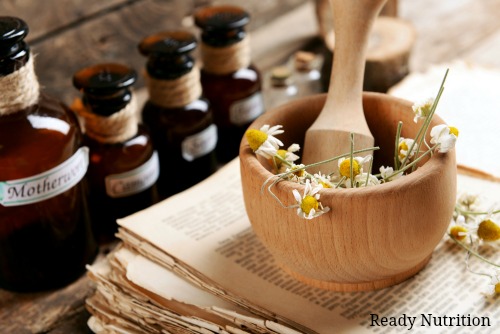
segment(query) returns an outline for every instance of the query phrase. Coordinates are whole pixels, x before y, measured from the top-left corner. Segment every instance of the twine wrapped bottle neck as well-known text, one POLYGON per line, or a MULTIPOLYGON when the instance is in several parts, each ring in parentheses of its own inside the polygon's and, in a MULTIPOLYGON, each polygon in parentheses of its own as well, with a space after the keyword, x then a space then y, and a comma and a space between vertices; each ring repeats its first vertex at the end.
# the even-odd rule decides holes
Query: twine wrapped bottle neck
POLYGON ((0 76, 0 115, 7 115, 27 108, 37 103, 40 95, 40 90, 39 83, 34 70, 34 57, 31 53, 25 65, 19 69, 5 76, 0 76))
POLYGON ((195 65, 192 70, 185 74, 175 79, 158 79, 153 77, 147 73, 145 75, 147 88, 149 93, 149 100, 154 104, 164 108, 177 108, 185 106, 200 98, 202 94, 202 88, 200 82, 200 69, 195 65))
POLYGON ((239 42, 223 47, 215 47, 203 42, 201 45, 201 54, 203 61, 203 70, 210 74, 224 75, 232 73, 240 69, 250 66, 251 62, 251 57, 249 36, 248 35, 239 42))
POLYGON ((134 95, 132 95, 132 99, 125 107, 109 116, 104 116, 91 112, 93 111, 79 99, 75 100, 72 106, 72 108, 78 115, 81 119, 83 124, 82 128, 85 134, 89 137, 99 142, 110 144, 123 142, 128 140, 136 135, 138 130, 138 108, 136 99, 134 95))

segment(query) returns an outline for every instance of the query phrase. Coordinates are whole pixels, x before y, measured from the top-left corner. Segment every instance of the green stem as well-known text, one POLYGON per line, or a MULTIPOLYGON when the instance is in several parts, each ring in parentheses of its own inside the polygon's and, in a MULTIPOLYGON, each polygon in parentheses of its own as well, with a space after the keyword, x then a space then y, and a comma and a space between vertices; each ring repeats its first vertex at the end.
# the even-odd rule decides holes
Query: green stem
POLYGON ((399 169, 400 165, 399 167, 399 142, 401 134, 401 131, 403 123, 402 121, 399 121, 397 128, 396 138, 395 141, 395 145, 394 162, 395 166, 394 168, 395 170, 399 169))
MULTIPOLYGON (((428 115, 425 121, 425 130, 422 135, 419 139, 417 149, 416 151, 419 152, 423 141, 424 141, 428 128, 429 127, 438 105, 439 101, 444 90, 444 86, 449 70, 450 69, 447 69, 443 78, 440 88, 432 106, 431 110, 430 115, 428 115)), ((412 170, 416 169, 415 168, 414 166, 412 170)), ((412 152, 411 149, 410 152, 412 152)), ((408 156, 410 155, 409 153, 408 156)))
POLYGON ((488 264, 492 265, 492 266, 500 268, 500 264, 497 264, 491 261, 479 254, 475 251, 473 250, 465 244, 460 241, 456 239, 450 234, 448 232, 449 237, 457 244, 468 252, 472 255, 483 261, 488 264))
POLYGON ((489 212, 470 211, 463 210, 457 205, 455 208, 456 211, 460 214, 465 215, 463 216, 470 215, 483 215, 492 214, 496 214, 500 213, 500 209, 498 210, 493 211, 489 212))
POLYGON ((350 172, 351 188, 354 188, 353 169, 353 164, 354 156, 353 158, 354 144, 354 135, 352 132, 350 135, 350 172))
POLYGON ((387 179, 389 179, 396 175, 404 172, 415 165, 422 159, 427 155, 431 153, 437 145, 436 145, 432 147, 432 148, 425 152, 411 163, 403 168, 393 172, 392 174, 383 179, 384 181, 387 179))
POLYGON ((434 101, 429 114, 426 118, 423 124, 420 128, 415 138, 413 143, 409 149, 408 153, 403 161, 402 166, 405 167, 414 148, 416 143, 419 142, 417 148, 417 152, 419 152, 422 141, 426 133, 431 121, 434 114, 440 98, 443 92, 444 88, 444 84, 448 74, 449 69, 447 69, 444 76, 442 81, 437 95, 434 101))

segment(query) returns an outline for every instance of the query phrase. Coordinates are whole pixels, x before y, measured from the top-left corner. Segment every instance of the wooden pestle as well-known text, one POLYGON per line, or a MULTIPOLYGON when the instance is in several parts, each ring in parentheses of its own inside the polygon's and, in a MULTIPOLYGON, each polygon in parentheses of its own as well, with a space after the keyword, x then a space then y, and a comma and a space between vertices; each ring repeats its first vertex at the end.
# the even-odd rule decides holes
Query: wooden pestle
MULTIPOLYGON (((362 93, 366 51, 372 25, 381 9, 387 0, 330 0, 332 6, 336 41, 335 45, 333 67, 326 102, 319 116, 306 132, 303 153, 303 163, 308 164, 328 159, 338 155, 350 152, 351 143, 350 138, 350 133, 354 133, 355 150, 368 148, 374 146, 374 139, 365 119, 362 103, 362 93)), ((337 161, 308 170, 311 172, 320 170, 326 173, 337 170, 337 161)))

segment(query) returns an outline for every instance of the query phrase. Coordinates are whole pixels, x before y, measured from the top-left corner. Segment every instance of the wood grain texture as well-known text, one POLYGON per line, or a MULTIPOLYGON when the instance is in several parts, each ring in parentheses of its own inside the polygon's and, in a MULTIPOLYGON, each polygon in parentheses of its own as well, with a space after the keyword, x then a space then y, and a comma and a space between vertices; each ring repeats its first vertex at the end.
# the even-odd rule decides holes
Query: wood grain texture
MULTIPOLYGON (((240 149, 241 172, 244 198, 246 210, 255 233, 271 252, 278 263, 299 280, 317 287, 339 291, 353 291, 378 289, 392 285, 412 276, 424 266, 447 229, 453 212, 456 194, 456 167, 454 151, 443 154, 435 154, 414 172, 394 181, 371 187, 351 189, 324 189, 320 191, 322 205, 330 208, 329 212, 309 221, 299 217, 294 209, 284 209, 270 194, 261 192, 261 185, 272 175, 256 157, 244 139, 240 149)), ((364 93, 364 108, 366 117, 380 150, 375 153, 374 171, 381 165, 393 165, 394 140, 398 121, 404 122, 402 137, 414 138, 420 126, 414 123, 410 102, 376 93, 364 93)), ((264 124, 282 124, 286 131, 279 137, 287 147, 293 143, 301 144, 306 130, 318 114, 325 100, 325 94, 313 97, 295 100, 260 117, 251 127, 259 128, 264 124)), ((302 195, 304 187, 289 181, 281 181, 272 190, 285 206, 296 204, 291 191, 296 188, 302 195)), ((431 126, 443 123, 436 115, 431 126)))
POLYGON ((89 333, 86 322, 89 316, 85 308, 84 300, 91 295, 94 289, 86 277, 82 276, 80 279, 68 286, 57 291, 57 293, 49 292, 30 294, 22 293, 24 294, 13 293, 0 289, 0 327, 3 333, 49 333, 53 334, 58 333, 89 333))
MULTIPOLYGON (((500 29, 500 21, 498 17, 500 10, 500 0, 489 0, 475 1, 471 0, 461 1, 427 1, 399 0, 399 16, 409 21, 415 26, 418 38, 410 61, 410 68, 415 71, 423 71, 433 64, 445 62, 460 58, 473 62, 479 61, 484 65, 500 65, 498 54, 500 50, 497 43, 490 47, 485 46, 490 42, 495 40, 495 36, 500 29), (484 45, 486 49, 482 49, 485 53, 475 52, 484 45)), ((498 34, 496 40, 498 41, 498 34)))
POLYGON ((0 12, 2 16, 16 16, 26 21, 30 28, 30 32, 26 40, 29 41, 34 41, 45 38, 49 35, 59 30, 70 29, 76 23, 90 18, 96 15, 104 15, 108 12, 138 0, 109 0, 105 1, 99 0, 46 0, 42 1, 22 0, 2 0, 0 3, 0 12))

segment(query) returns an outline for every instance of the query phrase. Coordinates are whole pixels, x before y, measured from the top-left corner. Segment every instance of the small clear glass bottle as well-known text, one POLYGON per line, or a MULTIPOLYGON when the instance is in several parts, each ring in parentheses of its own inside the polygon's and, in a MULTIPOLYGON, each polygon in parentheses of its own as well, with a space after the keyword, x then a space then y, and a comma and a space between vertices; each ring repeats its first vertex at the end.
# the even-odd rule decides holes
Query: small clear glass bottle
POLYGON ((89 202, 93 227, 97 240, 101 243, 112 241, 117 230, 116 220, 146 208, 159 201, 156 184, 159 174, 159 164, 158 155, 154 150, 149 130, 138 122, 138 108, 134 93, 131 89, 137 78, 136 72, 130 67, 115 63, 104 63, 84 68, 74 74, 73 85, 82 92, 83 98, 73 103, 73 108, 80 117, 85 130, 84 141, 90 152, 90 163, 88 173, 90 192, 89 202))
POLYGON ((188 188, 201 181, 213 173, 217 167, 215 148, 217 144, 217 128, 214 123, 212 109, 209 101, 203 97, 199 69, 190 53, 197 47, 196 37, 188 31, 167 31, 154 34, 143 39, 138 47, 141 54, 148 57, 146 68, 146 81, 149 97, 142 111, 143 122, 151 129, 154 144, 159 154, 161 172, 159 180, 159 192, 163 199, 188 188))
POLYGON ((92 234, 87 207, 85 176, 88 165, 88 149, 82 146, 80 129, 75 115, 64 104, 41 93, 34 70, 33 57, 28 46, 23 40, 28 32, 28 27, 24 21, 14 17, 0 17, 0 288, 17 291, 38 291, 56 288, 68 284, 85 272, 85 265, 92 262, 97 253, 97 247, 92 234))
POLYGON ((292 72, 287 66, 277 66, 273 67, 269 76, 268 88, 264 90, 264 99, 265 107, 268 111, 286 103, 296 98, 297 94, 297 88, 293 81, 292 72))
POLYGON ((201 40, 201 56, 203 64, 201 71, 201 81, 204 94, 211 103, 214 110, 214 120, 218 128, 219 140, 216 150, 218 159, 224 163, 239 155, 240 143, 245 131, 252 122, 265 111, 264 106, 261 85, 261 75, 259 71, 251 62, 250 46, 245 27, 250 19, 249 14, 240 7, 226 5, 203 7, 195 13, 195 24, 202 29, 201 40))
POLYGON ((297 51, 292 58, 294 71, 293 78, 298 90, 297 97, 303 97, 321 93, 323 92, 323 88, 321 78, 320 62, 320 57, 312 52, 304 51, 297 51))

